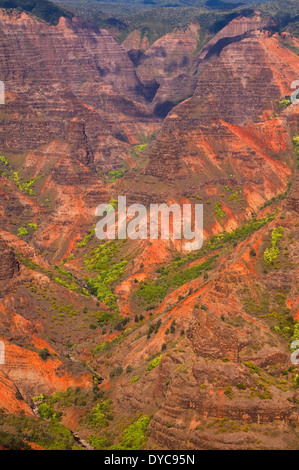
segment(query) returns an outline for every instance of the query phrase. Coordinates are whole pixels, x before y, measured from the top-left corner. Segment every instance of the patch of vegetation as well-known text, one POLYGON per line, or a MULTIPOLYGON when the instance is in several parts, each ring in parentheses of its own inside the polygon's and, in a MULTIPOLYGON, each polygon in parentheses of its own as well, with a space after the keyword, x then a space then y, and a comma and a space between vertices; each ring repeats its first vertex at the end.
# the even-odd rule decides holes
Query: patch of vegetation
POLYGON ((283 42, 282 43, 282 44, 296 54, 299 55, 299 48, 297 47, 292 43, 285 41, 283 42))
POLYGON ((277 245, 278 242, 282 239, 284 232, 284 231, 283 227, 278 227, 272 231, 271 238, 271 247, 266 249, 263 256, 264 261, 268 264, 272 264, 273 265, 277 258, 280 253, 280 251, 277 245))
POLYGON ((233 392, 232 387, 228 386, 224 391, 224 395, 231 400, 232 400, 233 396, 233 392))
POLYGON ((291 183, 289 181, 288 183, 287 190, 283 193, 280 194, 275 197, 271 198, 270 200, 265 202, 261 207, 261 209, 262 209, 273 204, 282 200, 286 199, 286 197, 287 197, 291 187, 291 183))
POLYGON ((184 284, 199 277, 203 272, 211 269, 215 260, 219 255, 215 255, 202 263, 186 269, 185 266, 189 263, 194 261, 208 253, 218 250, 224 250, 226 245, 230 243, 236 243, 246 238, 274 219, 276 215, 272 215, 259 220, 253 219, 242 226, 231 232, 224 232, 211 238, 208 242, 206 242, 201 250, 197 252, 193 252, 184 257, 177 256, 169 265, 161 266, 155 271, 160 275, 158 279, 140 283, 139 287, 136 293, 138 298, 150 304, 163 300, 167 293, 184 284))
POLYGON ((254 299, 251 297, 245 300, 244 306, 246 311, 250 314, 256 315, 260 318, 265 319, 270 323, 270 330, 282 336, 286 341, 290 342, 299 338, 295 337, 297 334, 297 322, 294 320, 286 303, 287 295, 282 292, 278 292, 275 294, 269 295, 269 291, 263 294, 259 292, 259 288, 255 287, 257 293, 259 293, 259 297, 254 299))
POLYGON ((150 371, 158 366, 160 363, 163 355, 161 355, 157 357, 150 362, 147 367, 147 370, 150 371))
POLYGON ((250 369, 250 373, 252 374, 256 374, 260 376, 261 374, 260 368, 253 363, 251 362, 244 362, 244 365, 250 369))
POLYGON ((0 159, 0 163, 6 167, 8 171, 9 172, 3 172, 5 171, 1 170, 1 174, 13 182, 20 191, 26 193, 30 196, 37 196, 37 194, 33 189, 36 182, 40 179, 46 175, 42 174, 38 176, 22 182, 23 178, 19 176, 19 172, 15 171, 14 170, 10 168, 9 162, 7 160, 5 156, 1 156, 0 159))
POLYGON ((298 134, 293 137, 293 141, 295 152, 298 158, 297 159, 297 166, 299 169, 299 134, 298 134))
POLYGON ((272 0, 259 5, 259 11, 261 11, 263 18, 267 18, 269 15, 275 19, 275 25, 270 26, 269 28, 272 33, 280 33, 288 31, 288 32, 297 37, 299 36, 299 27, 298 6, 296 1, 282 0, 272 0))
POLYGON ((103 399, 93 407, 90 413, 88 413, 86 417, 86 421, 88 425, 95 428, 99 428, 108 427, 109 425, 109 421, 113 420, 113 416, 111 410, 111 404, 112 404, 111 400, 103 400, 103 399))
POLYGON ((56 413, 54 409, 51 405, 48 405, 47 403, 43 403, 39 405, 38 410, 39 416, 43 419, 51 420, 55 421, 59 421, 61 419, 62 413, 56 413))
POLYGON ((146 433, 150 420, 150 416, 142 416, 124 431, 122 438, 120 440, 120 444, 116 446, 111 446, 110 449, 113 450, 142 450, 146 443, 146 433))
POLYGON ((244 384, 241 383, 237 384, 237 388, 240 390, 246 390, 247 388, 248 387, 244 384))
POLYGON ((73 14, 69 12, 47 0, 0 0, 0 8, 11 9, 16 9, 24 11, 31 14, 44 21, 51 24, 57 24, 61 16, 71 18, 73 14))
POLYGON ((29 232, 27 228, 28 227, 23 226, 23 227, 18 228, 17 232, 17 236, 20 238, 27 236, 31 233, 34 231, 35 231, 39 228, 38 227, 35 223, 28 223, 27 226, 29 227, 30 231, 30 233, 29 232))
POLYGON ((109 201, 109 205, 113 207, 115 209, 117 208, 118 204, 118 200, 114 199, 112 199, 109 201))
POLYGON ((134 384, 135 383, 139 380, 139 376, 137 375, 135 376, 134 376, 130 382, 130 384, 134 384))
POLYGON ((38 227, 35 223, 28 223, 28 225, 27 223, 28 227, 34 231, 35 231, 39 228, 38 227))
POLYGON ((113 170, 108 172, 107 177, 108 175, 108 179, 107 181, 108 183, 112 183, 123 177, 128 171, 128 169, 124 169, 120 170, 113 170))
POLYGON ((118 366, 114 367, 111 371, 109 375, 111 379, 112 379, 119 376, 123 373, 123 368, 121 366, 118 366))
POLYGON ((224 210, 223 211, 222 206, 220 202, 215 202, 214 206, 215 210, 216 217, 222 219, 220 218, 224 218, 226 214, 224 210))
POLYGON ((27 229, 25 228, 27 227, 22 227, 18 229, 17 237, 18 236, 20 238, 24 237, 25 236, 29 235, 29 233, 27 229))
POLYGON ((92 240, 94 237, 95 233, 95 229, 91 229, 88 233, 83 239, 82 241, 76 244, 76 248, 81 248, 86 246, 88 242, 92 240))
POLYGON ((138 297, 149 303, 163 299, 168 291, 172 290, 188 282, 201 276, 204 271, 210 270, 216 257, 212 257, 200 264, 187 269, 178 271, 178 268, 185 262, 181 259, 167 267, 159 269, 160 276, 158 280, 145 282, 141 283, 137 292, 138 297))
POLYGON ((112 286, 123 274, 127 265, 127 261, 114 262, 119 248, 119 243, 115 243, 114 241, 108 241, 108 242, 93 249, 90 252, 85 258, 84 262, 88 271, 98 274, 96 277, 85 277, 85 278, 89 291, 98 298, 101 302, 110 307, 115 309, 117 306, 116 297, 112 290, 112 286))
POLYGON ((92 446, 94 450, 104 450, 108 448, 111 444, 111 443, 108 438, 105 437, 103 438, 96 435, 91 435, 87 440, 88 443, 92 446))
POLYGON ((45 361, 46 361, 49 356, 50 356, 49 351, 47 348, 44 348, 40 350, 38 354, 39 354, 40 358, 45 361))
MULTIPOLYGON (((74 389, 70 388, 64 391, 59 391, 49 397, 43 396, 41 400, 52 405, 58 406, 60 408, 67 408, 71 406, 77 406, 82 407, 86 405, 88 398, 88 393, 84 392, 78 387, 74 389)), ((37 397, 37 399, 41 399, 41 397, 37 397)))
POLYGON ((8 179, 12 180, 21 192, 25 192, 30 196, 37 196, 37 194, 33 189, 34 186, 36 182, 40 179, 46 175, 43 174, 35 178, 31 178, 23 183, 22 184, 21 179, 18 172, 14 171, 11 171, 11 175, 7 175, 8 179))
MULTIPOLYGON (((37 444, 46 450, 72 450, 76 444, 76 443, 70 431, 62 425, 56 421, 51 420, 37 419, 23 415, 15 415, 9 414, 2 410, 0 410, 0 427, 3 426, 17 430, 16 442, 13 439, 13 435, 11 435, 11 441, 7 440, 9 445, 22 445, 22 441, 32 442, 37 444)), ((5 439, 7 439, 6 434, 0 430, 5 439)))
POLYGON ((55 266, 55 269, 59 271, 62 275, 66 277, 66 280, 62 277, 57 277, 55 271, 51 269, 45 268, 39 265, 29 258, 23 255, 19 252, 17 252, 17 256, 19 260, 23 265, 32 270, 42 273, 58 284, 62 285, 72 291, 74 291, 86 297, 90 297, 90 293, 86 289, 80 285, 79 281, 76 279, 68 272, 59 267, 55 266), (71 278, 73 282, 69 284, 69 278, 71 278))
POLYGON ((158 331, 160 327, 162 322, 161 323, 161 319, 160 319, 155 323, 150 324, 149 329, 147 334, 147 338, 149 339, 152 333, 157 334, 158 331))
POLYGON ((17 436, 8 432, 0 431, 0 442, 2 447, 6 450, 31 450, 31 446, 17 435, 17 436))
POLYGON ((140 153, 143 153, 146 149, 148 145, 146 142, 145 144, 141 144, 134 146, 135 150, 140 153))
POLYGON ((279 107, 283 109, 285 109, 291 104, 291 100, 289 99, 283 99, 279 101, 279 107))
POLYGON ((6 157, 2 156, 0 156, 0 162, 2 163, 7 167, 9 166, 9 162, 7 161, 6 157))

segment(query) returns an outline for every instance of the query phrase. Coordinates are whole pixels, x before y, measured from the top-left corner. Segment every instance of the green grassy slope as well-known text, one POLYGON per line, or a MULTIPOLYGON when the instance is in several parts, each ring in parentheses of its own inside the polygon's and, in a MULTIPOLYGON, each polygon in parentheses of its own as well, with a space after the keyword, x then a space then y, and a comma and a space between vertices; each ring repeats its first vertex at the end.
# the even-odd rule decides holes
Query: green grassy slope
POLYGON ((27 12, 51 24, 56 24, 61 16, 67 17, 71 17, 72 13, 69 12, 55 4, 47 0, 0 0, 0 8, 11 9, 16 9, 27 12))

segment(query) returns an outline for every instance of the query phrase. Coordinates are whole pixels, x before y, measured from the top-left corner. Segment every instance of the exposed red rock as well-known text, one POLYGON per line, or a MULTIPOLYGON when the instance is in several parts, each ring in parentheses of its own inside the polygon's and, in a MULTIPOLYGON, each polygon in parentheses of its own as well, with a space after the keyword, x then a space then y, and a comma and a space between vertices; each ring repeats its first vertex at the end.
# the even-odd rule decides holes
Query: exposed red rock
MULTIPOLYGON (((0 65, 7 87, 7 103, 1 116, 0 233, 0 338, 5 350, 5 363, 0 365, 0 405, 5 431, 15 433, 7 413, 13 414, 21 427, 24 415, 33 423, 49 424, 57 419, 73 433, 65 446, 90 448, 89 436, 95 435, 104 440, 103 447, 117 446, 125 429, 142 415, 151 416, 145 447, 155 449, 295 449, 298 424, 298 366, 291 363, 289 343, 295 338, 299 307, 298 280, 298 173, 295 135, 299 133, 298 105, 278 103, 291 93, 291 84, 299 75, 299 57, 283 43, 293 37, 270 34, 260 16, 235 19, 195 55, 201 26, 195 23, 160 38, 150 47, 137 31, 128 36, 122 48, 110 34, 77 18, 61 20, 53 27, 23 13, 0 11, 0 65), (94 234, 95 208, 122 194, 128 196, 128 203, 204 203, 204 248, 197 253, 186 253, 183 240, 113 241, 102 246, 94 234), (169 101, 175 106, 162 121, 156 106, 169 101), (104 401, 100 425, 92 423, 92 409, 104 401), (267 263, 264 254, 277 243, 278 251, 273 262, 267 263), (135 67, 126 51, 142 50, 143 54, 135 67), (45 419, 38 405, 48 405, 52 415, 45 419), (274 243, 271 237, 277 227, 281 236, 274 243)), ((48 447, 25 435, 33 450, 48 447)))

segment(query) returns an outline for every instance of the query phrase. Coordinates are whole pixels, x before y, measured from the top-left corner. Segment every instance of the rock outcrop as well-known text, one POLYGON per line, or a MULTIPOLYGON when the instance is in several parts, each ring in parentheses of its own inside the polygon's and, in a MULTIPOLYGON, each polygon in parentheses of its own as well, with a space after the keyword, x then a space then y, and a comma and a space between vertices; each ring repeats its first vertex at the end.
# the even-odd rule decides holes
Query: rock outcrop
POLYGON ((78 160, 82 163, 88 166, 93 166, 94 162, 94 156, 92 150, 89 145, 87 137, 85 131, 85 122, 77 118, 73 118, 69 124, 66 135, 66 142, 70 144, 70 153, 78 160))
MULTIPOLYGON (((0 56, 1 80, 5 82, 7 101, 5 113, 0 116, 1 122, 0 143, 2 148, 17 151, 26 151, 50 141, 56 136, 62 139, 66 138, 72 119, 79 118, 85 122, 85 133, 95 161, 109 169, 122 165, 123 160, 128 154, 127 143, 137 143, 136 136, 142 129, 152 128, 153 121, 142 92, 142 87, 128 54, 108 32, 85 23, 77 18, 70 19, 62 18, 56 26, 51 26, 23 13, 0 10, 0 56)), ((80 155, 83 160, 92 158, 80 155)))
POLYGON ((11 279, 19 270, 19 264, 13 252, 5 242, 1 238, 0 241, 0 281, 6 281, 11 279))

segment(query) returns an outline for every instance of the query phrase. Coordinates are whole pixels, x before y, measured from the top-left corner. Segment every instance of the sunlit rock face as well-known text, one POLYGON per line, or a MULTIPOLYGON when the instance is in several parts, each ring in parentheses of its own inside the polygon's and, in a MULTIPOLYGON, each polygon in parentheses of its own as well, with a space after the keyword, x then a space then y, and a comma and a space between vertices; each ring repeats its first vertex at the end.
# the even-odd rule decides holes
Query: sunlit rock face
POLYGON ((0 12, 0 71, 7 86, 6 106, 0 113, 0 178, 0 341, 4 342, 6 363, 0 366, 0 408, 17 415, 22 411, 37 420, 37 396, 73 388, 59 409, 60 396, 50 404, 63 414, 61 423, 86 440, 94 433, 112 439, 106 447, 119 444, 124 429, 142 415, 151 416, 146 446, 152 449, 214 449, 297 448, 298 405, 297 370, 290 368, 290 343, 294 319, 299 319, 298 273, 298 181, 293 136, 299 132, 299 106, 279 107, 279 100, 290 94, 290 83, 299 77, 299 57, 283 45, 284 38, 262 32, 260 17, 235 19, 200 51, 196 51, 200 24, 166 35, 150 47, 135 33, 124 42, 127 51, 138 48, 144 53, 135 63, 109 33, 75 19, 61 20, 57 26, 50 26, 24 14, 0 12), (94 234, 96 206, 116 202, 117 195, 127 195, 127 203, 155 203, 204 204, 204 250, 187 254, 182 240, 117 240, 103 245, 94 234), (90 427, 86 419, 95 405, 104 398, 112 414, 103 428, 90 427), (277 265, 266 266, 263 253, 271 246, 271 233, 277 227, 284 228, 277 265), (23 184, 38 177, 32 196, 23 184), (108 170, 126 171, 115 181, 108 170), (149 367, 153 359, 160 359, 155 367, 149 367))

